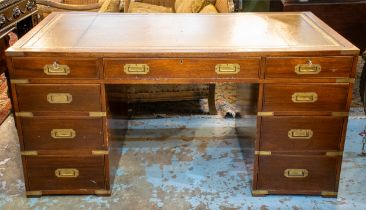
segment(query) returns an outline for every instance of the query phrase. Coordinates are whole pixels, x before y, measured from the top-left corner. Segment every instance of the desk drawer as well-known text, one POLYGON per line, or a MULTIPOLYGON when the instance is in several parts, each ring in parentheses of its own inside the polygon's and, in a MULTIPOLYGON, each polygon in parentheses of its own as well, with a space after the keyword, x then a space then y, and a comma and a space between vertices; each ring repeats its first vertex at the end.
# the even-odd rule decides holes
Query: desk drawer
POLYGON ((340 150, 340 146, 343 128, 343 124, 345 119, 344 117, 327 117, 323 116, 311 117, 277 117, 263 117, 261 121, 261 130, 259 146, 259 151, 311 151, 325 151, 340 150))
POLYGON ((342 77, 349 77, 352 69, 353 63, 353 57, 339 56, 341 57, 292 57, 282 58, 270 57, 266 59, 266 63, 265 78, 307 78, 342 77))
POLYGON ((70 191, 74 190, 91 189, 106 189, 106 162, 105 155, 100 156, 77 156, 73 157, 69 156, 30 156, 24 157, 23 161, 25 164, 26 176, 28 185, 26 191, 60 190, 66 190, 70 191))
POLYGON ((72 78, 77 79, 81 78, 88 79, 99 79, 99 75, 98 64, 97 59, 79 58, 72 58, 68 59, 60 58, 51 58, 53 57, 45 58, 34 57, 26 58, 18 58, 14 57, 12 60, 13 64, 14 73, 13 77, 18 78, 45 78, 49 79, 72 78))
POLYGON ((314 84, 289 84, 285 85, 279 84, 265 84, 264 87, 264 93, 263 110, 266 111, 321 111, 342 112, 346 112, 347 110, 346 106, 348 97, 349 85, 339 84, 328 85, 314 84))
POLYGON ((87 111, 85 112, 99 111, 101 110, 100 89, 100 85, 64 85, 58 84, 52 85, 48 85, 22 84, 16 84, 16 90, 18 101, 19 110, 22 111, 32 112, 33 111, 87 111))
POLYGON ((258 78, 260 63, 260 58, 245 58, 241 59, 164 59, 104 59, 105 78, 122 78, 126 79, 147 78, 190 78, 194 77, 199 79, 204 78, 258 78))
POLYGON ((36 117, 32 118, 19 118, 22 126, 23 142, 24 150, 66 150, 101 150, 106 148, 103 137, 103 121, 101 118, 79 119, 64 119, 60 118, 54 119, 44 119, 36 117))
POLYGON ((340 169, 340 165, 341 157, 310 156, 300 156, 278 155, 272 155, 270 156, 260 156, 258 161, 257 182, 256 188, 260 190, 267 190, 271 193, 288 194, 319 194, 323 191, 333 192, 337 192, 337 175, 340 169))

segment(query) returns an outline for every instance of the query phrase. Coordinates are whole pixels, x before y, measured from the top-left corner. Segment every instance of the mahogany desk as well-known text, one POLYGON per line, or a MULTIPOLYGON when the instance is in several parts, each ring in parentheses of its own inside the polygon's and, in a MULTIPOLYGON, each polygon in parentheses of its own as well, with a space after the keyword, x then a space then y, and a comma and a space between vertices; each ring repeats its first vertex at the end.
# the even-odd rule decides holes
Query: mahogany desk
POLYGON ((347 118, 351 100, 357 60, 359 50, 339 35, 311 13, 260 13, 207 15, 187 14, 146 14, 55 13, 49 16, 7 51, 16 121, 21 148, 27 196, 39 196, 49 194, 87 194, 110 195, 109 170, 109 147, 107 119, 108 115, 108 88, 114 85, 207 83, 226 82, 259 84, 257 130, 253 184, 253 195, 280 194, 310 194, 326 196, 337 196, 343 149, 347 127, 347 118))

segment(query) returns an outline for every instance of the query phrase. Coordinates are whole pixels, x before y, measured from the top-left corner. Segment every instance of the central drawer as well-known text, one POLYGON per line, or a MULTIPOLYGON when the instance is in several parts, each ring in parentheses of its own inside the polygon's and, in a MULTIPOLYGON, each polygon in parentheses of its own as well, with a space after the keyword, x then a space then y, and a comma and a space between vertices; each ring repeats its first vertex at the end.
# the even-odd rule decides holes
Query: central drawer
POLYGON ((102 154, 101 156, 77 156, 73 157, 67 156, 30 156, 24 158, 26 172, 26 176, 28 183, 27 191, 57 190, 71 190, 94 189, 106 189, 106 162, 105 158, 102 154))
POLYGON ((100 85, 95 85, 91 84, 86 85, 60 84, 48 85, 50 84, 17 84, 15 89, 17 94, 19 110, 28 112, 37 111, 84 111, 89 112, 96 111, 96 112, 101 110, 101 90, 100 85))
POLYGON ((107 148, 104 141, 103 134, 103 122, 102 118, 67 119, 63 118, 51 119, 44 119, 40 117, 35 117, 33 118, 20 118, 20 121, 22 129, 24 150, 90 150, 101 150, 107 148))
POLYGON ((133 79, 140 78, 196 78, 200 79, 207 78, 250 78, 257 79, 259 74, 260 62, 260 57, 254 57, 252 58, 230 59, 153 59, 104 59, 105 78, 133 79))
POLYGON ((264 84, 263 101, 263 111, 320 111, 343 112, 347 112, 347 103, 349 88, 349 84, 285 84, 264 84))

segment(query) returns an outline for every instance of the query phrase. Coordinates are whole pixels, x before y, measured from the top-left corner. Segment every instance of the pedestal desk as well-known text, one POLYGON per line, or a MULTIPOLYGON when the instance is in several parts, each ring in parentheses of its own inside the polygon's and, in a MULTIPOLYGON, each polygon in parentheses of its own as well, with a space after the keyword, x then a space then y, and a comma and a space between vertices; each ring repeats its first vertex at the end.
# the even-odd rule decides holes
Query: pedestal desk
POLYGON ((108 88, 114 85, 153 84, 191 84, 224 82, 245 83, 255 83, 259 84, 257 126, 252 195, 283 194, 309 194, 327 196, 337 196, 343 148, 347 127, 347 118, 351 100, 357 60, 359 50, 312 14, 313 13, 262 13, 205 15, 191 14, 120 14, 78 13, 53 13, 7 50, 8 62, 17 128, 20 142, 27 196, 39 196, 49 194, 85 194, 110 195, 109 175, 108 88))

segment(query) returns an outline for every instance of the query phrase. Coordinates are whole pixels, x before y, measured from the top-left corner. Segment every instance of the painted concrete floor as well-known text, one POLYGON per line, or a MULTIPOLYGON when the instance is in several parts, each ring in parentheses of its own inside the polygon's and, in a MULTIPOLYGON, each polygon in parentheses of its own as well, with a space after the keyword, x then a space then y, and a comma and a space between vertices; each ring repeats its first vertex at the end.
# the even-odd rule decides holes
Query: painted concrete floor
MULTIPOLYGON (((112 179, 112 193, 112 197, 81 196, 47 196, 27 199, 24 195, 24 184, 20 164, 19 147, 13 118, 9 117, 0 128, 0 209, 63 209, 67 210, 80 209, 114 209, 118 210, 141 209, 165 209, 169 210, 192 209, 198 210, 209 209, 262 209, 358 209, 362 210, 366 209, 366 157, 359 156, 362 138, 359 134, 366 127, 366 119, 350 119, 344 156, 338 198, 325 198, 314 196, 281 196, 251 197, 250 189, 252 173, 254 130, 255 118, 247 118, 240 122, 241 129, 247 135, 238 137, 234 127, 236 120, 210 116, 182 116, 170 118, 133 120, 129 122, 130 129, 124 142, 116 138, 112 143, 111 153, 112 179)), ((120 121, 112 121, 112 128, 118 130, 120 121)))

